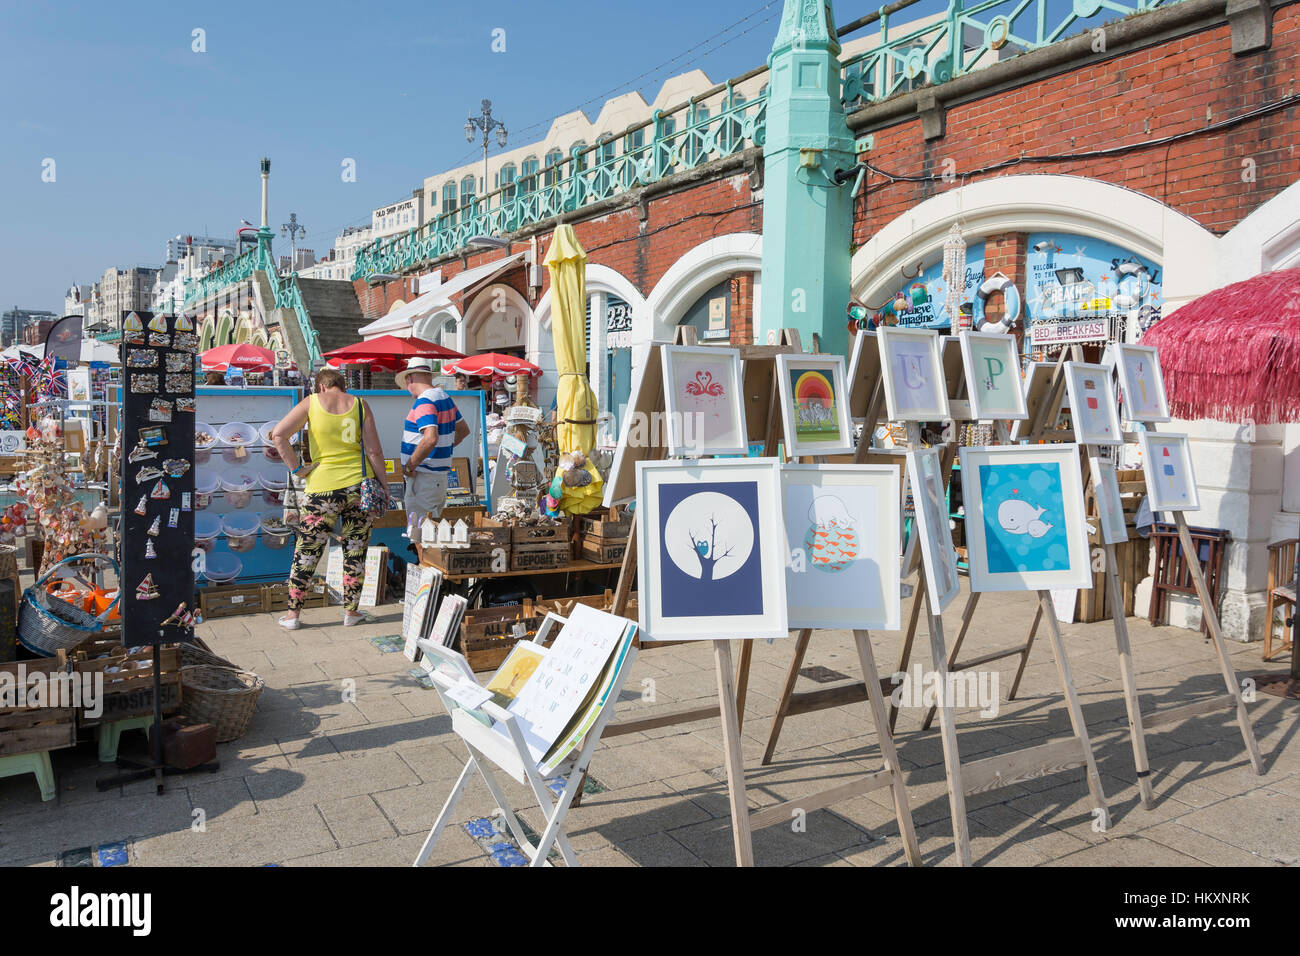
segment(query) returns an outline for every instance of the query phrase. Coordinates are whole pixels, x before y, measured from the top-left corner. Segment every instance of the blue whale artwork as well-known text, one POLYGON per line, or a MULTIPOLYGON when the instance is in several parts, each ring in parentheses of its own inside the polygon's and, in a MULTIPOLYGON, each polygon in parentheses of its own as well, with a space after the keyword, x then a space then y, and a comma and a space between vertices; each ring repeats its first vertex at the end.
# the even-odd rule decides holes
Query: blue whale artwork
POLYGON ((1069 570, 1070 562, 1063 508, 1062 480, 1060 466, 1054 463, 979 465, 982 512, 989 571, 993 573, 1051 571, 1069 570))

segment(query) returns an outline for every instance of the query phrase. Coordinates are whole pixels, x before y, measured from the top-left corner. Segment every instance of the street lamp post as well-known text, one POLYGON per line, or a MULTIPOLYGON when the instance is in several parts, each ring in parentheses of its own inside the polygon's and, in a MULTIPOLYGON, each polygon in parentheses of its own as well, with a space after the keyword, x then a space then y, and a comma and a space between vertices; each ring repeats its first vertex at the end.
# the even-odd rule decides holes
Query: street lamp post
POLYGON ((296 235, 305 235, 305 227, 297 221, 296 213, 291 212, 288 223, 282 224, 282 235, 288 235, 291 247, 291 253, 289 267, 288 271, 291 273, 296 271, 296 235))
POLYGON ((476 130, 481 131, 483 155, 483 179, 482 194, 489 192, 487 185, 488 173, 488 151, 490 143, 490 135, 495 128, 498 145, 504 149, 507 139, 507 131, 503 123, 492 116, 491 109, 492 105, 490 100, 484 98, 481 102, 481 117, 468 116, 465 128, 467 142, 474 142, 476 130))

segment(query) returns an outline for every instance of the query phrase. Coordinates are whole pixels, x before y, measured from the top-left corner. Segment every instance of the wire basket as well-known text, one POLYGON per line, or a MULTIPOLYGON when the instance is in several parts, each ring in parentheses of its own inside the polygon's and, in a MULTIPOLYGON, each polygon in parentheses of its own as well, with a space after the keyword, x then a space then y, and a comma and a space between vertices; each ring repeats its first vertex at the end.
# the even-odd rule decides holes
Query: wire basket
POLYGON ((262 679, 250 671, 207 664, 182 666, 181 673, 183 687, 181 711, 186 717, 215 726, 217 743, 232 741, 243 735, 248 728, 265 685, 262 679))
POLYGON ((90 638, 110 630, 118 630, 118 621, 109 628, 107 620, 120 601, 120 591, 100 615, 93 615, 53 596, 47 591, 47 584, 58 569, 67 565, 92 562, 112 571, 114 576, 118 576, 118 565, 110 556, 99 554, 82 554, 64 559, 53 566, 23 593, 18 620, 18 637, 21 644, 30 651, 44 657, 54 657, 59 650, 70 650, 90 638))

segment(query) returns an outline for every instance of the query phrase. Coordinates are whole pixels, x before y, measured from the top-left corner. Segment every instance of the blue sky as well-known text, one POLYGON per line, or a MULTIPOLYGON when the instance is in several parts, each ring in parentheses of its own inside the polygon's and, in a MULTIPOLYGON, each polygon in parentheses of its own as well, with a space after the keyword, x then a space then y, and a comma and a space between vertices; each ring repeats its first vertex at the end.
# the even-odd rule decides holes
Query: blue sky
MULTIPOLYGON (((303 245, 324 254, 343 225, 368 223, 371 208, 408 196, 425 176, 473 158, 462 131, 468 110, 489 97, 518 145, 542 136, 551 117, 581 106, 594 118, 605 96, 637 87, 649 100, 667 76, 697 66, 718 82, 764 61, 782 8, 781 0, 575 4, 513 0, 473 3, 251 3, 18 3, 2 0, 0 46, 0 142, 0 305, 62 311, 62 293, 71 282, 91 283, 109 266, 162 265, 165 239, 180 233, 231 236, 243 217, 255 223, 259 215, 258 158, 271 157, 271 222, 277 233, 292 210, 309 229, 303 245), (339 166, 346 156, 357 160, 357 183, 342 183, 339 166), (491 52, 492 30, 505 29, 506 53, 491 52), (195 28, 206 30, 206 53, 192 51, 195 28), (41 182, 42 162, 53 158, 55 182, 41 182)), ((868 9, 841 3, 838 17, 846 22, 868 9)))

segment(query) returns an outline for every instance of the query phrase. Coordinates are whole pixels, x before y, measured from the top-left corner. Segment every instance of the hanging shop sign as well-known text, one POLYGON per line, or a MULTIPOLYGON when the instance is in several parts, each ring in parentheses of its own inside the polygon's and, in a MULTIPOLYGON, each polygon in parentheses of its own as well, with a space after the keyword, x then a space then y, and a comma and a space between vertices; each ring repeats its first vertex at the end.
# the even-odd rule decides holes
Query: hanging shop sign
POLYGON ((719 295, 709 299, 707 305, 707 315, 706 326, 699 337, 703 340, 715 340, 728 341, 730 337, 729 320, 729 307, 730 299, 729 295, 719 295))
POLYGON ((1045 321, 1032 323, 1028 326, 1033 347, 1046 347, 1067 344, 1108 340, 1110 332, 1110 321, 1104 318, 1086 319, 1070 321, 1045 321))
POLYGON ((622 300, 611 297, 607 302, 605 313, 606 325, 606 348, 630 348, 633 328, 632 307, 622 300))
MULTIPOLYGON (((1124 248, 1100 239, 1068 233, 1030 233, 1027 238, 1026 310, 1031 323, 1073 324, 1075 320, 1094 319, 1109 315, 1122 315, 1144 330, 1160 318, 1162 269, 1159 265, 1124 248)), ((1035 335, 1035 345, 1064 341, 1086 341, 1080 338, 1041 340, 1035 335)), ((1107 338, 1105 331, 1098 338, 1107 338)), ((1073 334, 1083 334, 1079 328, 1073 334)))
MULTIPOLYGON (((909 277, 905 271, 895 293, 881 306, 877 307, 874 316, 876 324, 896 324, 903 327, 928 328, 948 328, 951 318, 943 311, 948 289, 943 278, 942 250, 936 250, 934 262, 909 277)), ((979 241, 967 247, 964 289, 961 298, 962 304, 973 303, 985 279, 985 244, 979 241)))

